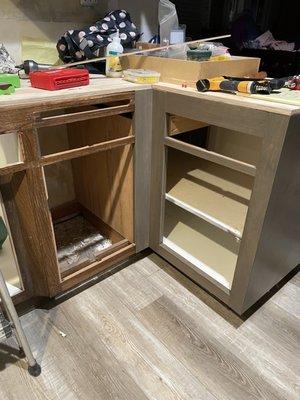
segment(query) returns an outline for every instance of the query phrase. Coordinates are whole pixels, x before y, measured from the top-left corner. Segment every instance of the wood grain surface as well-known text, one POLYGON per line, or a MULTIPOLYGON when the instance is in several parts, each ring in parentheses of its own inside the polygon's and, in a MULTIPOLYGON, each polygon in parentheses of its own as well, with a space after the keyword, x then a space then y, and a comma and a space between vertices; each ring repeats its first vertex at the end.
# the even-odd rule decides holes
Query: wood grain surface
MULTIPOLYGON (((72 160, 73 173, 76 197, 79 203, 85 207, 128 240, 134 243, 133 212, 133 196, 134 188, 133 165, 133 145, 127 144, 128 145, 113 148, 104 152, 100 152, 84 157, 72 160)), ((132 119, 121 116, 115 116, 102 119, 73 123, 68 126, 69 142, 72 148, 80 147, 83 145, 89 145, 93 143, 117 140, 126 140, 130 138, 131 144, 133 140, 132 129, 132 119)))
POLYGON ((297 400, 300 394, 298 373, 300 368, 299 357, 299 298, 300 282, 298 274, 255 313, 246 320, 240 318, 156 255, 151 254, 72 298, 52 308, 35 310, 22 317, 22 322, 34 352, 43 369, 41 376, 37 378, 30 377, 26 370, 24 361, 18 361, 16 355, 8 353, 12 342, 3 343, 0 348, 0 400, 48 400, 73 399, 88 400, 92 399, 153 400, 297 400))

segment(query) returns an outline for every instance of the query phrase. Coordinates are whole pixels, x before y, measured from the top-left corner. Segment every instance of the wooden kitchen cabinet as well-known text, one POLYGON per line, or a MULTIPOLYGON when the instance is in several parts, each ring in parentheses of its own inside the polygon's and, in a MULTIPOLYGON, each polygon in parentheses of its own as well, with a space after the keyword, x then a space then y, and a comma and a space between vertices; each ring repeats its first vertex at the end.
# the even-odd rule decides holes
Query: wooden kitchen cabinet
POLYGON ((299 202, 300 160, 299 155, 300 137, 299 133, 300 119, 298 108, 264 102, 232 98, 225 94, 196 94, 191 90, 184 91, 176 86, 158 85, 154 92, 151 206, 151 225, 150 244, 151 248, 241 315, 300 263, 300 221, 299 202))
MULTIPOLYGON (((57 96, 44 102, 29 96, 29 104, 21 103, 15 111, 7 101, 7 116, 0 104, 2 123, 0 138, 15 135, 10 155, 3 144, 1 148, 3 152, 0 168, 0 189, 3 200, 3 205, 10 228, 10 243, 14 243, 15 264, 9 262, 6 266, 7 283, 11 281, 11 274, 18 278, 20 293, 14 298, 16 302, 35 296, 53 297, 69 290, 102 272, 121 263, 132 255, 148 246, 149 240, 147 230, 149 215, 145 212, 149 195, 144 192, 150 187, 143 182, 150 181, 143 176, 144 172, 135 173, 142 154, 152 133, 143 128, 147 136, 146 140, 140 140, 141 121, 148 119, 142 116, 145 107, 151 106, 151 90, 136 91, 129 87, 129 91, 124 90, 113 93, 99 91, 82 94, 77 98, 71 95, 66 99, 57 96), (20 270, 15 266, 20 264, 20 270)), ((150 173, 150 164, 144 173, 150 173)))

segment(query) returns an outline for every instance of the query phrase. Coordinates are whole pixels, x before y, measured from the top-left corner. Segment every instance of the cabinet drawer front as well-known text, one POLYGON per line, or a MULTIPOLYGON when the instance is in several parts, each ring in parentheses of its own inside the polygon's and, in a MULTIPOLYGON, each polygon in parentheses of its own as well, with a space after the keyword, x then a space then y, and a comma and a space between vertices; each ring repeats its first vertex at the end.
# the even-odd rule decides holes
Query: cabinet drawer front
POLYGON ((200 121, 196 121, 174 115, 168 115, 167 134, 164 140, 165 145, 229 168, 239 171, 252 176, 256 176, 256 166, 261 148, 261 139, 242 133, 218 127, 200 121))

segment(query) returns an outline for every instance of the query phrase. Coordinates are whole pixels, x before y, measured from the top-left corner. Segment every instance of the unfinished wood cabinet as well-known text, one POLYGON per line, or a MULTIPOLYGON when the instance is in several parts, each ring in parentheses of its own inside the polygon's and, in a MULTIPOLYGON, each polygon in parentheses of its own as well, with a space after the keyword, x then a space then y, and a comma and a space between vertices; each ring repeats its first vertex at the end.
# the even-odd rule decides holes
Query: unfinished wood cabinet
MULTIPOLYGON (((140 187, 143 173, 138 176, 135 171, 138 160, 137 152, 144 152, 148 140, 135 139, 141 126, 143 110, 148 107, 151 96, 147 91, 136 94, 132 91, 118 94, 63 101, 59 99, 35 106, 22 108, 23 117, 13 125, 13 110, 9 113, 0 135, 2 151, 0 169, 1 182, 0 189, 3 199, 3 207, 10 222, 10 240, 15 246, 15 263, 10 266, 17 278, 17 264, 24 273, 24 280, 20 280, 18 287, 25 297, 38 296, 52 297, 68 290, 109 268, 117 265, 148 245, 149 239, 145 234, 150 217, 138 208, 143 201, 147 187, 140 187)), ((12 280, 10 267, 5 264, 8 283, 12 280)), ((152 133, 149 125, 147 137, 152 133)), ((146 171, 150 173, 150 163, 146 171)))
POLYGON ((300 159, 297 153, 300 143, 297 127, 300 121, 298 113, 275 107, 274 112, 259 104, 255 108, 241 102, 226 102, 226 98, 217 98, 176 90, 172 93, 162 87, 154 91, 151 221, 150 245, 154 250, 239 313, 243 313, 300 263, 300 246, 299 181, 300 159), (292 168, 293 176, 287 177, 292 168))

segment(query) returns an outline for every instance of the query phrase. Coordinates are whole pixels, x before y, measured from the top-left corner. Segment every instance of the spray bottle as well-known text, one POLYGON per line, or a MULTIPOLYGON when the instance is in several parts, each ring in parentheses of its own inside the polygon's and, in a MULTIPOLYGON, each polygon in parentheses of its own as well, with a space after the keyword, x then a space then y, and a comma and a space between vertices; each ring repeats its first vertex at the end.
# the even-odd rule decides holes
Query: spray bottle
POLYGON ((106 61, 106 76, 115 78, 120 77, 123 75, 120 60, 118 56, 123 53, 124 50, 122 44, 121 46, 121 41, 119 33, 119 30, 117 30, 117 34, 113 36, 113 41, 107 46, 106 53, 107 58, 106 61))

